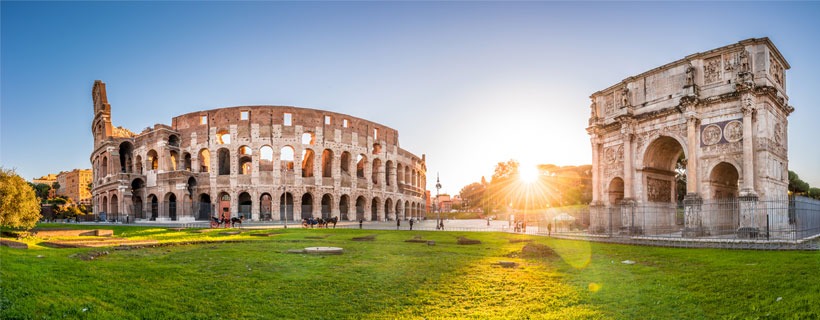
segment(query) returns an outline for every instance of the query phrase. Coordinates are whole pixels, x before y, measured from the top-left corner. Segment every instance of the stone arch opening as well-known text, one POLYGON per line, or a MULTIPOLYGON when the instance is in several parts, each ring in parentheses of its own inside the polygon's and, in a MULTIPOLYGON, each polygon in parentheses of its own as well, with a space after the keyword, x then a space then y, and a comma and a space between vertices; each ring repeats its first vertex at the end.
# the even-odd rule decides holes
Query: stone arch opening
POLYGON ((392 174, 392 172, 393 162, 389 160, 386 162, 385 169, 385 182, 386 186, 391 186, 392 174))
POLYGON ((175 194, 170 192, 168 193, 167 193, 165 197, 166 209, 168 214, 168 218, 173 221, 177 221, 177 198, 175 194))
POLYGON ((397 200, 395 205, 395 209, 396 219, 404 219, 404 217, 402 209, 402 204, 401 200, 397 200))
POLYGON ((293 209, 294 201, 292 193, 287 192, 280 195, 280 220, 287 221, 293 221, 294 214, 293 209))
POLYGON ((305 132, 302 134, 302 138, 301 140, 303 145, 314 145, 315 143, 315 134, 312 132, 305 132))
POLYGON ((120 171, 123 173, 132 173, 133 167, 133 163, 132 159, 133 153, 133 146, 130 142, 126 141, 120 144, 119 147, 120 171))
POLYGON ((156 151, 152 149, 148 151, 147 156, 147 161, 149 162, 149 166, 150 170, 158 170, 158 155, 156 151))
POLYGON ((211 199, 209 194, 203 193, 199 195, 199 204, 198 211, 197 220, 209 220, 212 215, 213 217, 213 213, 211 210, 211 199))
POLYGON ((608 200, 609 204, 619 204, 624 198, 624 181, 619 177, 615 177, 610 181, 608 189, 608 200))
POLYGON ((341 153, 340 165, 341 173, 348 176, 350 175, 349 171, 350 167, 350 153, 346 151, 345 151, 341 153))
POLYGON ((199 167, 199 172, 202 173, 206 173, 210 172, 210 153, 209 149, 200 149, 198 158, 200 169, 199 167))
POLYGON ((356 220, 364 220, 365 208, 366 204, 366 200, 364 196, 359 196, 356 201, 356 220))
POLYGON ((260 220, 267 221, 272 220, 272 196, 268 193, 263 193, 260 198, 260 220))
POLYGON ((168 145, 172 147, 179 147, 180 145, 180 138, 176 135, 170 135, 168 138, 168 145))
POLYGON ((304 219, 310 218, 312 217, 313 209, 313 196, 309 193, 304 193, 301 199, 301 218, 304 219))
POLYGON ((367 157, 363 154, 361 154, 357 156, 357 169, 356 174, 357 178, 361 178, 364 179, 365 177, 365 166, 367 161, 367 157))
POLYGON ((739 179, 739 174, 737 168, 732 164, 725 162, 720 162, 711 170, 709 184, 712 190, 711 195, 713 199, 733 199, 737 197, 739 187, 738 183, 739 179))
POLYGON ((265 145, 260 148, 260 152, 259 171, 262 172, 266 172, 273 171, 273 150, 271 146, 265 145))
POLYGON ((411 208, 410 206, 410 202, 406 200, 404 204, 404 214, 405 218, 412 218, 412 213, 410 212, 411 208))
POLYGON ((333 152, 329 149, 325 149, 322 153, 322 177, 327 178, 333 177, 332 176, 332 168, 333 152))
POLYGON ((219 219, 229 219, 231 216, 231 196, 226 192, 221 192, 219 195, 219 219))
POLYGON ((150 221, 154 221, 158 218, 159 214, 159 208, 158 199, 156 195, 152 194, 150 196, 149 194, 150 212, 150 221))
POLYGON ((192 199, 193 197, 194 192, 197 186, 197 182, 196 178, 190 176, 187 180, 186 185, 186 189, 189 199, 192 199))
POLYGON ((114 221, 120 221, 119 210, 119 200, 116 194, 115 194, 110 197, 109 215, 109 219, 113 220, 114 221))
POLYGON ((332 196, 329 194, 325 194, 322 196, 321 203, 321 210, 322 218, 325 219, 331 218, 332 207, 333 199, 332 201, 332 196))
POLYGON ((676 189, 675 185, 676 181, 676 165, 681 157, 684 153, 684 149, 676 139, 666 136, 661 136, 650 143, 645 151, 643 159, 643 170, 645 173, 645 180, 646 200, 650 202, 671 203, 676 201, 676 189))
POLYGON ((103 157, 101 164, 101 170, 102 174, 101 177, 104 177, 108 175, 108 159, 107 157, 103 157))
POLYGON ((385 219, 390 220, 396 218, 391 215, 392 213, 392 201, 390 198, 386 198, 388 199, 385 199, 384 210, 384 215, 385 219))
POLYGON ((374 197, 371 201, 371 218, 370 216, 371 221, 378 221, 380 220, 379 213, 380 204, 380 200, 378 197, 374 197))
POLYGON ((226 148, 220 148, 218 151, 218 175, 230 175, 230 151, 226 148))
POLYGON ((343 220, 345 220, 349 221, 349 205, 350 201, 348 195, 342 195, 340 199, 339 206, 340 213, 341 217, 339 217, 343 220))
POLYGON ((231 136, 228 130, 224 129, 220 129, 222 130, 218 130, 216 135, 217 139, 217 144, 230 144, 231 142, 231 136))
POLYGON ((239 147, 238 152, 239 157, 237 171, 241 175, 247 175, 251 174, 252 164, 252 152, 250 147, 244 145, 239 147))
POLYGON ((251 215, 252 202, 252 198, 248 192, 241 192, 238 198, 239 210, 239 217, 243 217, 249 220, 253 217, 251 215))
POLYGON ((183 155, 183 162, 184 164, 183 169, 190 172, 191 170, 192 172, 192 158, 190 153, 186 152, 183 155))
POLYGON ((179 155, 178 151, 171 151, 169 152, 168 165, 168 169, 171 171, 176 171, 178 167, 179 155))
POLYGON ((381 184, 380 183, 381 160, 377 158, 373 160, 372 165, 372 171, 371 173, 372 179, 373 186, 381 184))
POLYGON ((292 173, 294 170, 294 156, 295 152, 292 146, 285 146, 280 149, 280 159, 283 173, 288 172, 292 173))
POLYGON ((302 153, 302 177, 307 178, 314 177, 314 164, 315 152, 311 149, 305 149, 302 153))
POLYGON ((143 174, 143 170, 142 157, 139 155, 136 156, 135 165, 135 172, 140 175, 143 174))

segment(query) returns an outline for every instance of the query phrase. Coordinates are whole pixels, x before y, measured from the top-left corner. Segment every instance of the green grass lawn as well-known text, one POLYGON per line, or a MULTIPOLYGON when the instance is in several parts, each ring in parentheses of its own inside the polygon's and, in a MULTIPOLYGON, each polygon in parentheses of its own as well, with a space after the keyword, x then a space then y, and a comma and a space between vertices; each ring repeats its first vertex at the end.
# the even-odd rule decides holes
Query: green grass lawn
POLYGON ((147 227, 114 226, 115 236, 136 239, 156 239, 167 245, 126 250, 109 248, 57 249, 37 245, 44 239, 28 238, 29 250, 0 248, 0 319, 50 319, 54 318, 115 319, 477 319, 820 319, 820 252, 791 252, 661 248, 593 243, 497 233, 279 229, 280 234, 265 238, 248 235, 272 231, 248 231, 238 235, 220 235, 218 231, 199 233, 147 227), (343 255, 322 256, 282 252, 312 246, 334 246, 346 249, 343 255), (457 236, 480 240, 480 245, 457 245, 457 236), (404 241, 417 236, 437 242, 435 246, 404 241), (498 267, 499 260, 519 263, 515 269, 498 267), (376 235, 375 241, 351 241, 355 236, 376 235), (109 252, 90 260, 81 258, 105 251, 109 252))

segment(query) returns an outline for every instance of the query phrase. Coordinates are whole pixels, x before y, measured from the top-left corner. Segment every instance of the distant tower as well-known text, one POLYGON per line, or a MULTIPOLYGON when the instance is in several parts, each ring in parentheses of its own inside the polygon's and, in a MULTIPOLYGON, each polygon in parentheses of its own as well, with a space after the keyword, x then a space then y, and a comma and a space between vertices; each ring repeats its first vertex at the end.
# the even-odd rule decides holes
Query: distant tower
POLYGON ((99 145, 99 143, 112 135, 113 127, 111 121, 111 113, 110 104, 108 103, 105 85, 101 80, 96 80, 93 86, 92 93, 94 109, 94 117, 91 130, 94 137, 94 143, 95 147, 99 145))

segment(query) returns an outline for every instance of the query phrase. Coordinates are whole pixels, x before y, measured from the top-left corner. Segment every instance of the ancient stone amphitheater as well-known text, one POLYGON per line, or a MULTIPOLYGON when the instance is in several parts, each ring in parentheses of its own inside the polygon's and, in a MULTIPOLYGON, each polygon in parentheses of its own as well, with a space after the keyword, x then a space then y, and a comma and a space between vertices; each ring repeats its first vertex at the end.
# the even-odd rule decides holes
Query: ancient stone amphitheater
POLYGON ((397 131, 383 125, 347 115, 327 111, 283 106, 242 106, 193 112, 173 118, 170 126, 160 124, 136 134, 126 129, 113 126, 104 83, 98 80, 93 85, 94 117, 92 125, 94 148, 90 158, 93 168, 93 200, 95 214, 107 220, 122 221, 191 221, 226 216, 266 221, 296 221, 309 217, 338 217, 342 220, 389 220, 423 216, 426 208, 426 159, 400 148, 397 131))

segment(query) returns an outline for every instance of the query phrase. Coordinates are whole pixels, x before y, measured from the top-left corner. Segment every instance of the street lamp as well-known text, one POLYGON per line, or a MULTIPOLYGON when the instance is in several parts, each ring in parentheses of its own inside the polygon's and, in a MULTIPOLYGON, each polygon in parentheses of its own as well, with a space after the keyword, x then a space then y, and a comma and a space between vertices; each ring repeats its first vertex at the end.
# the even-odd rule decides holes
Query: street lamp
POLYGON ((436 199, 435 203, 436 203, 437 220, 437 224, 436 229, 438 230, 441 222, 440 219, 440 210, 438 200, 439 202, 439 193, 440 189, 442 186, 440 182, 439 175, 437 171, 437 181, 436 186, 435 184, 437 190, 436 199))

